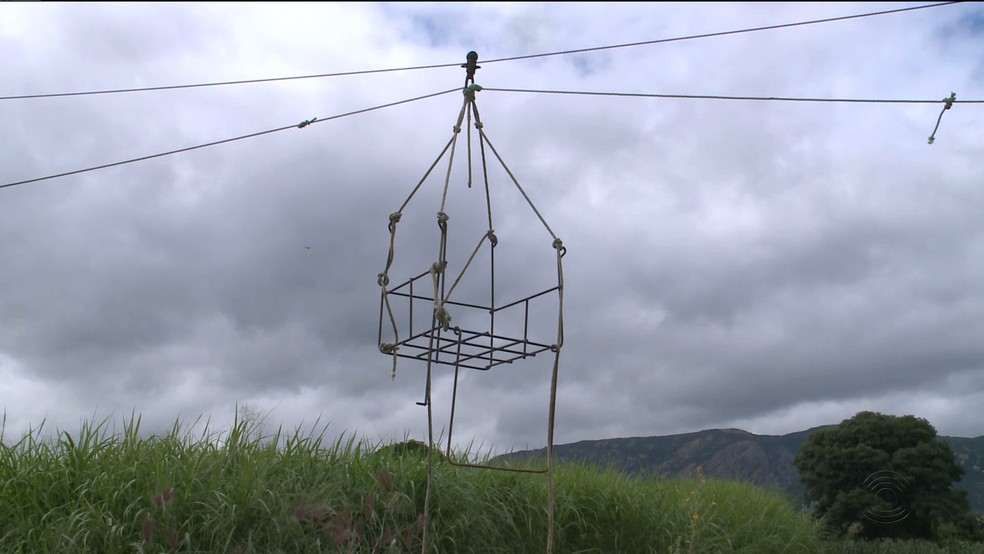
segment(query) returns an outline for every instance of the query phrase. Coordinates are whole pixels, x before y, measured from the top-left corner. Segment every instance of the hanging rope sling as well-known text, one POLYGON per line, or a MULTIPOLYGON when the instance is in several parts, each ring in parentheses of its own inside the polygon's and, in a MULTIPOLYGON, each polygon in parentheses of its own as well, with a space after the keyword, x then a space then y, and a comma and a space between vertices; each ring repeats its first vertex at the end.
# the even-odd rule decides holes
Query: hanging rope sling
POLYGON ((391 378, 395 378, 398 358, 408 358, 426 362, 424 397, 418 404, 427 408, 428 443, 429 448, 421 552, 427 554, 429 547, 430 508, 433 481, 434 429, 431 396, 434 365, 442 364, 454 366, 454 376, 446 456, 447 462, 454 466, 516 472, 545 474, 547 478, 547 554, 552 554, 554 539, 553 445, 560 352, 564 341, 563 318, 563 259, 566 248, 547 223, 486 135, 474 97, 482 88, 474 83, 475 71, 480 68, 477 53, 469 52, 466 63, 461 65, 466 71, 463 104, 456 120, 451 138, 397 211, 389 215, 389 248, 385 268, 376 278, 381 291, 379 330, 379 350, 392 358, 391 378), (553 353, 547 428, 546 468, 521 468, 457 462, 450 456, 460 370, 467 368, 485 371, 502 364, 510 364, 549 351, 553 353), (557 286, 497 307, 495 303, 495 251, 500 239, 494 233, 486 145, 551 237, 556 262, 557 286), (457 141, 464 122, 467 133, 467 185, 471 189, 473 181, 471 125, 477 130, 484 186, 487 227, 451 285, 447 287, 449 217, 446 210, 457 141), (397 229, 406 208, 446 154, 448 161, 437 219, 439 239, 437 260, 425 271, 390 289, 390 274, 395 258, 397 229), (478 254, 488 244, 490 269, 488 306, 451 300, 452 295, 478 254), (530 305, 555 294, 558 314, 556 336, 553 342, 530 339, 530 305), (512 337, 496 333, 495 314, 523 309, 523 337, 512 337), (476 331, 452 325, 454 310, 488 313, 489 330, 476 331), (414 334, 414 304, 421 301, 432 303, 430 326, 414 334), (406 299, 409 328, 407 335, 402 339, 393 302, 406 299), (414 285, 421 279, 429 280, 430 299, 418 293, 414 285), (392 342, 382 340, 384 325, 392 331, 392 342))

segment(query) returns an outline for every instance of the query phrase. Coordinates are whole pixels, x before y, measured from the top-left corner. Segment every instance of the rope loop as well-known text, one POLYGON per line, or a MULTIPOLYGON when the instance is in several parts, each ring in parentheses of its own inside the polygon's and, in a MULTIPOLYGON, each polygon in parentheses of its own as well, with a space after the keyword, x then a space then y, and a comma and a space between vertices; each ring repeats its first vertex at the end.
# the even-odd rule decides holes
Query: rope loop
POLYGON ((377 284, 381 287, 386 287, 389 283, 389 279, 387 274, 385 273, 379 273, 377 277, 377 284))
POLYGON ((379 343, 379 350, 384 354, 394 354, 397 350, 397 346, 392 343, 379 343))
POLYGON ((434 276, 442 274, 445 269, 447 265, 447 261, 439 262, 441 261, 436 261, 431 265, 430 272, 434 276))
POLYGON ((396 224, 401 220, 402 214, 401 212, 394 212, 389 215, 389 222, 388 227, 391 233, 395 231, 396 224))
POLYGON ((560 256, 563 257, 566 253, 566 249, 563 245, 562 240, 558 238, 553 241, 552 247, 557 249, 560 256))

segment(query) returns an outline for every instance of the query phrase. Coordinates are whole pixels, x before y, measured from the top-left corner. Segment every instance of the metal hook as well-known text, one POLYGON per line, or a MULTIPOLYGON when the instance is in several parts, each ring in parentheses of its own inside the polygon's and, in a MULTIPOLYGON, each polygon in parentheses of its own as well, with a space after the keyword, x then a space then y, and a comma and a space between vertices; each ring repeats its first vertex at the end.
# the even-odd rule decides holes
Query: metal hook
POLYGON ((474 84, 474 77, 476 70, 482 66, 477 65, 478 55, 475 51, 471 51, 466 55, 467 62, 461 65, 461 67, 466 69, 466 73, 465 86, 468 86, 469 83, 474 84))

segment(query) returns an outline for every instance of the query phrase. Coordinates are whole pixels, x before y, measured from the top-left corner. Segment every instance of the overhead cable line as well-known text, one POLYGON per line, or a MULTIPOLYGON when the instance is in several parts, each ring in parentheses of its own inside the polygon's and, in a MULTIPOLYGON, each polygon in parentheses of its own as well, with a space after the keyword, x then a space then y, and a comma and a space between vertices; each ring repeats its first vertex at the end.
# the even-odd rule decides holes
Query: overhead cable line
MULTIPOLYGON (((961 3, 956 1, 932 4, 822 19, 718 32, 619 44, 509 57, 486 60, 482 63, 495 63, 573 54, 650 45, 731 35, 833 22, 898 13, 943 6, 961 3)), ((293 80, 349 76, 452 67, 460 67, 460 62, 451 63, 330 73, 282 77, 150 87, 40 94, 0 96, 0 100, 33 99, 93 95, 155 91, 275 82, 293 80)))
POLYGON ((906 104, 937 104, 947 101, 951 104, 984 104, 984 100, 957 100, 953 99, 935 100, 901 99, 867 99, 843 98, 791 97, 759 96, 695 95, 644 93, 580 91, 500 88, 484 87, 480 90, 491 92, 504 92, 546 94, 621 97, 657 98, 666 99, 695 99, 718 100, 762 101, 837 103, 883 103, 906 104))
POLYGON ((127 160, 37 178, 4 184, 0 185, 0 189, 68 176, 147 160, 246 139, 296 128, 303 128, 313 124, 368 112, 430 98, 461 90, 458 86, 444 91, 349 112, 322 118, 313 118, 300 123, 207 143, 127 160))
POLYGON ((547 53, 509 57, 489 60, 483 60, 483 64, 562 55, 575 54, 612 49, 633 47, 708 38, 754 32, 834 22, 875 16, 892 14, 922 9, 940 7, 948 5, 962 3, 958 1, 946 2, 860 14, 774 25, 728 31, 701 34, 678 37, 612 45, 569 50, 547 53))
POLYGON ((231 81, 163 86, 74 92, 9 96, 1 96, 0 100, 32 99, 92 95, 154 91, 236 85, 293 80, 322 78, 361 75, 380 73, 451 67, 457 67, 461 63, 453 63, 383 69, 365 70, 294 76, 231 81))

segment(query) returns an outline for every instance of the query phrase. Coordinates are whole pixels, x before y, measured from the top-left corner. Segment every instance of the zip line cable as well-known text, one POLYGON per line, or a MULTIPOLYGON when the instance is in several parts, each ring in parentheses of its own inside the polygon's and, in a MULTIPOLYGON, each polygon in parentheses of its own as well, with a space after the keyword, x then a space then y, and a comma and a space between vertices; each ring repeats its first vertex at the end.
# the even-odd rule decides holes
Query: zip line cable
POLYGON ((711 33, 693 35, 671 38, 578 49, 547 53, 486 60, 482 63, 491 63, 520 60, 552 56, 574 54, 612 49, 633 47, 707 38, 778 29, 841 21, 881 15, 885 15, 922 9, 940 7, 948 5, 962 3, 958 1, 953 1, 882 11, 799 22, 711 33))
POLYGON ((301 123, 216 141, 170 151, 92 167, 53 175, 0 185, 1 189, 88 172, 137 162, 227 143, 274 133, 295 128, 303 128, 313 124, 337 119, 430 98, 461 90, 457 87, 448 90, 363 109, 322 118, 314 118, 300 122, 301 123))
MULTIPOLYGON (((771 30, 826 23, 940 7, 960 3, 959 0, 904 8, 814 20, 694 35, 629 43, 593 47, 485 60, 483 63, 494 63, 582 53, 659 44, 771 30)), ((295 76, 190 84, 150 87, 43 94, 0 96, 0 100, 34 99, 137 92, 155 91, 249 84, 307 79, 361 75, 453 67, 460 67, 460 62, 452 63, 330 73, 295 76)))
POLYGON ((935 100, 887 99, 822 98, 798 97, 746 96, 702 95, 667 94, 647 93, 610 92, 522 89, 482 87, 481 91, 522 93, 595 96, 676 99, 734 100, 745 101, 772 101, 795 102, 838 103, 883 103, 906 104, 939 104, 944 101, 950 104, 984 104, 984 100, 957 100, 953 99, 935 100))
POLYGON ((248 84, 294 80, 349 76, 392 72, 442 68, 460 66, 460 62, 452 64, 441 64, 383 69, 365 70, 294 76, 231 81, 191 84, 107 90, 86 91, 63 93, 40 94, 0 97, 0 100, 32 99, 77 96, 170 90, 248 84))
MULTIPOLYGON (((828 98, 753 96, 695 95, 646 93, 578 91, 481 87, 477 90, 493 92, 571 95, 641 98, 759 101, 834 103, 938 104, 942 102, 946 104, 944 110, 949 109, 954 104, 984 104, 984 100, 955 100, 955 94, 941 100, 828 98)), ((0 185, 1 189, 123 165, 260 136, 295 128, 303 128, 313 124, 368 112, 447 94, 461 89, 456 87, 444 91, 327 117, 323 118, 313 118, 300 123, 170 151, 43 177, 0 185)), ((934 143, 931 136, 930 144, 934 143)))

